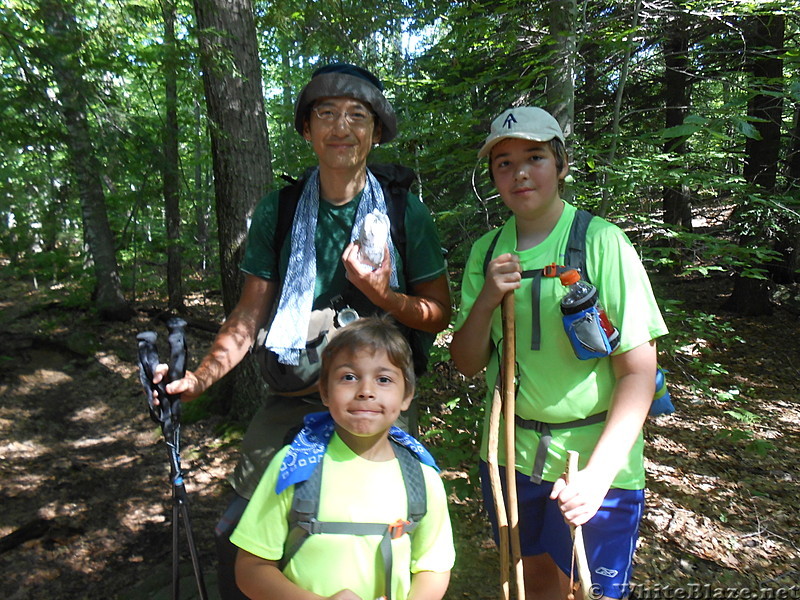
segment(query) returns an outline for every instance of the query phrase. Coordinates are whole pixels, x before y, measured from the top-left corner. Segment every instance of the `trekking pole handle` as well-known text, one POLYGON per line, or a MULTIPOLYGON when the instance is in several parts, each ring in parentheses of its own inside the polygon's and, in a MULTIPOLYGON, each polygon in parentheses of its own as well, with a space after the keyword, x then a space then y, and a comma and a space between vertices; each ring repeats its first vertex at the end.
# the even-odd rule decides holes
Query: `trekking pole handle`
POLYGON ((166 382, 162 380, 159 384, 153 384, 154 371, 159 363, 158 353, 156 344, 157 334, 151 331, 142 332, 137 335, 139 364, 140 368, 140 380, 145 392, 151 417, 157 422, 162 422, 161 409, 154 404, 154 392, 157 392, 159 397, 162 401, 168 397, 165 388, 166 382))
POLYGON ((184 331, 187 322, 179 317, 171 317, 166 324, 169 330, 170 360, 168 375, 168 381, 171 382, 184 377, 186 369, 187 353, 184 331))

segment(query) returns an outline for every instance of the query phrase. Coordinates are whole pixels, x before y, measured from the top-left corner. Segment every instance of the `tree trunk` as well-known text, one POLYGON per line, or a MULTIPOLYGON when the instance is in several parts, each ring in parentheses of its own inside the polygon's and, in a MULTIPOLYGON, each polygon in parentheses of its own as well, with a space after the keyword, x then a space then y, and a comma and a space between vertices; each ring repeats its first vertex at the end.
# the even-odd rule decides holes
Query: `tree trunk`
POLYGON ((800 188, 800 103, 796 103, 794 109, 794 114, 793 125, 791 133, 791 141, 789 155, 787 162, 788 166, 787 171, 788 187, 788 191, 795 190, 795 195, 800 188))
POLYGON ((113 320, 126 320, 132 317, 134 312, 123 296, 115 250, 115 242, 108 219, 104 193, 101 181, 101 166, 95 155, 87 112, 86 84, 78 58, 80 45, 75 17, 71 10, 71 4, 53 0, 44 0, 40 6, 40 17, 54 44, 50 47, 41 51, 49 53, 45 58, 53 68, 53 75, 57 85, 57 97, 66 127, 66 141, 77 184, 80 199, 85 240, 94 270, 95 278, 94 301, 101 317, 113 320))
MULTIPOLYGON (((665 111, 665 128, 681 126, 689 110, 690 100, 689 67, 688 51, 689 43, 688 24, 685 11, 678 11, 677 16, 669 21, 664 47, 665 63, 664 90, 666 106, 665 111)), ((673 185, 665 187, 663 195, 664 222, 680 229, 691 231, 692 227, 691 199, 688 187, 679 181, 673 185)), ((684 165, 687 152, 686 136, 666 141, 663 153, 676 155, 676 164, 684 165)))
MULTIPOLYGON (((783 257, 781 264, 772 268, 772 275, 775 282, 788 284, 800 281, 800 225, 795 217, 784 219, 784 229, 779 232, 776 245, 776 249, 783 257)), ((786 161, 786 189, 782 195, 789 197, 800 197, 800 104, 795 104, 794 109, 793 125, 789 135, 790 140, 788 154, 786 161)))
POLYGON ((168 306, 170 310, 185 311, 182 287, 182 260, 180 200, 179 157, 178 143, 179 129, 177 111, 177 57, 175 31, 176 8, 173 0, 162 0, 162 13, 165 27, 164 46, 165 116, 163 135, 164 158, 162 175, 167 241, 167 274, 168 306))
POLYGON ((547 5, 547 19, 550 35, 555 45, 555 50, 552 60, 552 68, 547 77, 546 87, 547 91, 547 107, 560 124, 566 137, 573 133, 574 125, 575 92, 574 83, 576 44, 576 35, 575 30, 577 15, 577 9, 576 0, 550 0, 547 5))
MULTIPOLYGON (((597 91, 602 89, 597 67, 599 61, 595 60, 598 55, 598 45, 594 39, 584 36, 580 45, 579 55, 584 59, 583 72, 583 86, 586 92, 584 97, 594 98, 597 91)), ((597 143, 598 135, 598 107, 600 103, 596 101, 585 101, 581 114, 582 118, 578 122, 582 124, 582 136, 589 147, 597 143)), ((584 173, 583 178, 587 186, 596 187, 598 183, 598 171, 594 163, 585 152, 584 163, 576 166, 578 170, 582 169, 584 173)))
MULTIPOLYGON (((281 71, 282 87, 283 107, 286 111, 288 116, 293 109, 293 105, 291 79, 291 58, 289 53, 292 43, 290 40, 285 40, 285 36, 281 36, 281 71)), ((281 134, 283 139, 281 145, 282 159, 283 165, 290 164, 291 142, 291 138, 293 127, 293 119, 288 118, 284 120, 281 134)))
POLYGON ((779 14, 772 14, 756 18, 753 25, 750 43, 754 55, 751 62, 751 71, 754 89, 758 90, 749 101, 748 113, 760 135, 760 139, 746 138, 746 155, 743 174, 746 180, 770 193, 775 188, 780 147, 783 103, 783 65, 780 53, 783 49, 785 25, 785 17, 779 14))
POLYGON ((210 206, 208 190, 210 190, 212 184, 208 169, 204 169, 203 155, 201 142, 204 131, 202 125, 200 101, 195 101, 194 108, 195 136, 196 141, 194 152, 194 177, 193 186, 195 217, 195 230, 194 239, 200 254, 199 261, 195 266, 205 274, 210 260, 210 236, 209 232, 210 206))
MULTIPOLYGON (((775 13, 756 17, 747 32, 747 41, 752 54, 750 62, 753 89, 757 90, 749 103, 748 114, 760 135, 760 139, 747 138, 743 173, 748 182, 766 194, 774 193, 777 177, 777 168, 779 156, 783 99, 782 88, 782 61, 780 54, 784 41, 785 21, 783 15, 775 13)), ((748 315, 763 315, 772 313, 768 282, 736 275, 732 294, 724 306, 738 313, 748 315)), ((742 237, 739 242, 742 247, 762 243, 764 239, 755 239, 751 237, 742 237)))
MULTIPOLYGON (((194 0, 207 109, 210 123, 223 300, 226 315, 233 309, 241 293, 243 279, 238 267, 243 257, 249 219, 257 202, 265 193, 272 181, 271 160, 262 91, 261 69, 251 0, 194 0)), ((245 359, 215 394, 221 401, 224 409, 242 417, 254 408, 263 396, 263 384, 253 360, 245 359)))
MULTIPOLYGON (((792 141, 788 160, 787 179, 787 194, 793 194, 796 198, 800 193, 800 103, 796 103, 794 110, 794 118, 791 136, 792 141)), ((792 236, 791 241, 791 253, 787 260, 787 273, 791 275, 789 281, 795 282, 800 281, 800 227, 793 225, 791 232, 792 236)))
POLYGON ((248 220, 257 202, 265 193, 272 181, 271 160, 262 92, 262 80, 252 4, 251 0, 195 0, 204 88, 211 133, 215 192, 224 308, 227 314, 233 309, 241 293, 242 279, 238 266, 243 256, 248 220))

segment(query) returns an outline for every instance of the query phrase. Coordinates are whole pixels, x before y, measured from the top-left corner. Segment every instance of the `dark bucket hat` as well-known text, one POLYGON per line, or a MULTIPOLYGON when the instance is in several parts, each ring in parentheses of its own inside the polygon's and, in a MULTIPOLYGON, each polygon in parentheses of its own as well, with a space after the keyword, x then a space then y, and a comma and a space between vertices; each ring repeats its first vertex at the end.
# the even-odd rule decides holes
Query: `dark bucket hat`
POLYGON ((295 105, 295 128, 302 136, 304 123, 312 105, 317 99, 327 97, 344 97, 353 98, 369 104, 377 115, 382 125, 381 144, 391 141, 397 134, 397 120, 393 108, 383 94, 383 86, 379 79, 367 70, 351 64, 335 63, 320 68, 315 71, 310 81, 301 92, 295 105))

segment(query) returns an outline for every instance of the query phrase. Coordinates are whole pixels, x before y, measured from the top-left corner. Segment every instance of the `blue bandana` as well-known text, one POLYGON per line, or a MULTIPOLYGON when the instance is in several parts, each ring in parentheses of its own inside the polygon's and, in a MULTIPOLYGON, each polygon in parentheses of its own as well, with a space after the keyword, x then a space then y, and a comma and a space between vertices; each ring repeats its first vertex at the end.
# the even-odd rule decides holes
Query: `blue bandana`
MULTIPOLYGON (((304 427, 293 440, 282 462, 275 490, 278 495, 290 486, 307 480, 317 466, 323 459, 329 442, 335 430, 335 423, 329 412, 318 412, 307 415, 304 420, 304 427)), ((414 456, 424 464, 439 470, 433 457, 423 445, 413 437, 396 426, 392 426, 389 432, 389 437, 396 442, 411 451, 414 456)))

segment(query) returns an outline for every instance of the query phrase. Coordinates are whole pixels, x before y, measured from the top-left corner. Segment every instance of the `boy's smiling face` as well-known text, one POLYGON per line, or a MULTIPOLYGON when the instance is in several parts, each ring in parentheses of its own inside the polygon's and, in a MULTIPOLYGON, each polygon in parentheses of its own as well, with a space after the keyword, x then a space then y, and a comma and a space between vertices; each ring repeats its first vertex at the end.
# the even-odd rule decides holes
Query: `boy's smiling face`
POLYGON ((332 358, 326 386, 321 391, 322 400, 336 422, 338 435, 355 451, 360 444, 359 437, 372 439, 378 436, 384 436, 403 410, 408 409, 414 393, 406 388, 403 372, 391 362, 385 350, 373 350, 368 347, 351 351, 342 350, 332 358))
POLYGON ((552 211, 560 210, 559 181, 566 176, 569 168, 566 164, 559 172, 554 154, 549 143, 513 138, 506 138, 497 143, 492 149, 490 155, 490 163, 495 185, 504 202, 518 219, 535 220, 550 215, 552 211))

